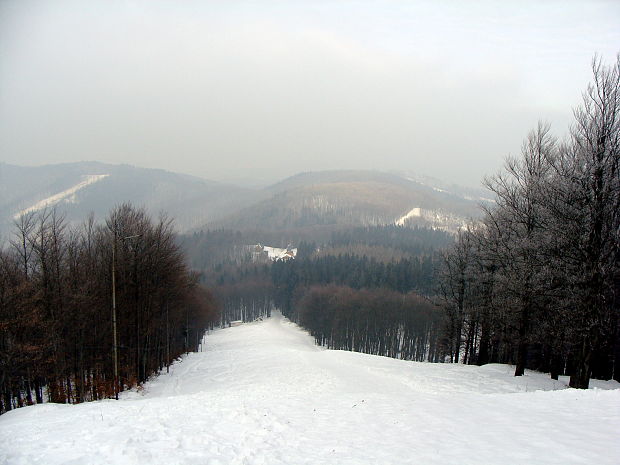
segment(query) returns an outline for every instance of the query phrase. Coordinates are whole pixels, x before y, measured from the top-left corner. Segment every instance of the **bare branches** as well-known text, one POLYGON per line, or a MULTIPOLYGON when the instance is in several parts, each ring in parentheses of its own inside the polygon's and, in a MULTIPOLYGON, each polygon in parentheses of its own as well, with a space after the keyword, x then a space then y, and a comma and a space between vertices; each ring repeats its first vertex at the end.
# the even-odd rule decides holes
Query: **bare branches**
MULTIPOLYGON (((493 330, 500 334, 502 325, 518 329, 517 336, 507 342, 507 360, 517 362, 517 371, 528 355, 528 344, 537 344, 536 351, 548 352, 547 364, 557 367, 558 358, 572 361, 571 387, 586 388, 593 371, 604 377, 618 371, 618 362, 597 354, 618 344, 620 236, 620 55, 613 66, 605 66, 598 56, 592 62, 593 80, 583 95, 583 104, 574 111, 575 121, 568 140, 560 143, 551 135, 549 125, 542 122, 524 141, 521 158, 507 158, 503 172, 485 180, 486 186, 495 193, 496 205, 486 208, 485 228, 476 232, 478 251, 471 257, 483 257, 496 267, 492 297, 495 301, 494 314, 501 314, 497 305, 513 310, 503 313, 500 325, 493 330)), ((487 276, 471 262, 469 268, 473 274, 469 276, 472 289, 487 276)), ((467 318, 475 321, 475 312, 469 311, 467 318)), ((456 257, 460 256, 458 248, 451 252, 456 257)))
POLYGON ((213 317, 214 305, 209 293, 196 284, 174 239, 171 220, 164 218, 154 225, 145 212, 126 204, 114 209, 104 226, 96 224, 92 216, 80 227, 71 229, 53 209, 23 216, 17 223, 17 233, 10 249, 0 251, 0 351, 8 357, 0 357, 0 412, 31 402, 42 402, 43 387, 47 386, 50 401, 79 402, 113 395, 113 379, 112 348, 117 345, 122 386, 131 386, 166 365, 183 352, 195 349, 198 339, 213 317), (119 240, 118 257, 118 344, 113 344, 110 316, 111 292, 111 255, 114 233, 140 235, 138 240, 119 240), (193 334, 190 340, 182 335, 189 331, 193 334))

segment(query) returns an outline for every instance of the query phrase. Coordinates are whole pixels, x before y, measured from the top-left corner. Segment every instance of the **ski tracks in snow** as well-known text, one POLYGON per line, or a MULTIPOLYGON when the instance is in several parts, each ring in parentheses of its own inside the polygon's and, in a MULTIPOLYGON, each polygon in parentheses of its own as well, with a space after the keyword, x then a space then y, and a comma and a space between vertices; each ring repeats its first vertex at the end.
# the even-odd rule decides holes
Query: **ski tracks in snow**
POLYGON ((410 362, 350 352, 326 350, 315 345, 312 337, 276 313, 268 320, 210 332, 203 341, 204 352, 189 354, 146 384, 143 390, 123 393, 119 401, 108 400, 77 405, 46 404, 14 410, 0 417, 0 465, 159 465, 293 465, 316 464, 358 465, 371 463, 390 464, 472 464, 491 463, 514 464, 617 463, 620 449, 615 437, 620 426, 620 394, 617 383, 593 382, 598 389, 583 391, 566 389, 565 380, 554 381, 541 374, 530 372, 516 379, 505 365, 489 365, 484 367, 410 362))

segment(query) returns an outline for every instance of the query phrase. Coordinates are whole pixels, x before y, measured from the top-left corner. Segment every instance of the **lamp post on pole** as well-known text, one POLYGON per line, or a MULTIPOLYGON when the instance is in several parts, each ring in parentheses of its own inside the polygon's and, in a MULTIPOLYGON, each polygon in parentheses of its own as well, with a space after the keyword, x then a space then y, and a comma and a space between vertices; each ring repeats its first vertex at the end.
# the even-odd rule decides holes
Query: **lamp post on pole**
MULTIPOLYGON (((117 236, 117 231, 113 231, 114 237, 113 236, 112 259, 112 319, 113 341, 113 351, 114 373, 114 389, 115 399, 118 400, 119 388, 118 363, 118 350, 117 323, 116 300, 116 281, 115 277, 116 271, 117 236)), ((137 235, 127 236, 120 239, 124 241, 128 239, 140 237, 141 233, 137 235)))

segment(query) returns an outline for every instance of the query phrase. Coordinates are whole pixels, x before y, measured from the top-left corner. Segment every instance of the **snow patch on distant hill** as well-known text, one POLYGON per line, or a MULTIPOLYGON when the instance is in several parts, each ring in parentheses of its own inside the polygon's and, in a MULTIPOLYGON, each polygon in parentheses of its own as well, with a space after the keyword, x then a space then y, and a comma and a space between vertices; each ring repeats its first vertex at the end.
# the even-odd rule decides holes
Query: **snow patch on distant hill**
POLYGON ((438 210, 427 210, 419 207, 415 207, 394 222, 398 226, 405 226, 417 219, 420 223, 428 225, 432 227, 446 231, 455 233, 466 227, 466 220, 460 216, 443 212, 438 210))
POLYGON ((38 211, 57 204, 62 201, 75 202, 75 194, 82 189, 103 179, 109 176, 108 174, 102 174, 98 175, 86 175, 82 176, 83 180, 79 183, 72 187, 44 199, 27 208, 20 211, 13 216, 14 220, 25 214, 38 211))
POLYGON ((411 218, 417 217, 421 217, 421 209, 420 207, 416 207, 412 209, 408 212, 408 213, 396 220, 395 224, 399 226, 404 226, 407 221, 411 218))
POLYGON ((295 259, 297 252, 297 248, 288 247, 286 248, 280 248, 267 246, 263 246, 261 243, 256 245, 250 246, 252 250, 253 256, 253 261, 264 261, 265 259, 273 261, 285 260, 295 259))
POLYGON ((285 259, 293 258, 296 256, 297 250, 296 248, 280 248, 264 246, 264 250, 267 252, 269 259, 276 261, 278 260, 285 259))

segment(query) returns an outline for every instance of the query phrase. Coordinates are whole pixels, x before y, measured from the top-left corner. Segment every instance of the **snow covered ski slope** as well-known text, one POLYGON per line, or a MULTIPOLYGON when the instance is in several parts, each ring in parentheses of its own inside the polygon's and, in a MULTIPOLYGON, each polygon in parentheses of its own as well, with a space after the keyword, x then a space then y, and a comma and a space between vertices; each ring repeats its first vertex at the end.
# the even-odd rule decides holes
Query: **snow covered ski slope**
POLYGON ((0 416, 0 464, 146 465, 319 464, 477 464, 620 464, 620 392, 618 382, 592 382, 598 388, 585 391, 566 389, 565 380, 555 382, 540 374, 528 372, 524 377, 514 378, 508 366, 492 365, 483 367, 409 362, 355 353, 325 350, 315 346, 311 337, 277 314, 269 320, 211 332, 205 340, 205 352, 192 354, 146 385, 142 391, 125 393, 119 401, 108 400, 71 406, 47 404, 19 409, 0 416))
POLYGON ((108 174, 102 174, 98 175, 86 175, 82 176, 83 180, 74 186, 70 188, 46 198, 25 209, 20 211, 14 215, 13 219, 18 219, 20 216, 54 206, 64 200, 66 201, 72 199, 78 191, 109 176, 108 174))

